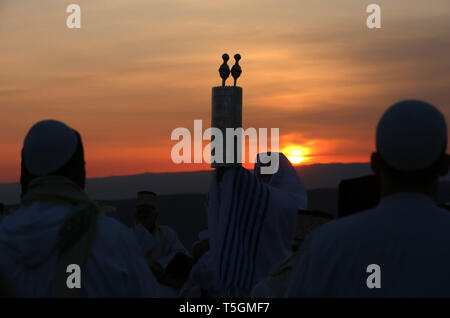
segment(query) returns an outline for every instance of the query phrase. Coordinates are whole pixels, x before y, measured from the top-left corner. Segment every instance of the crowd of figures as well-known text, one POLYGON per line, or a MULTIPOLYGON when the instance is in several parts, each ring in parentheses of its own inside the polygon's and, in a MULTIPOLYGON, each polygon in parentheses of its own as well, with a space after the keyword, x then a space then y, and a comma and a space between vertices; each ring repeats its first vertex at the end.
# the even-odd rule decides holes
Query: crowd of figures
POLYGON ((425 102, 410 100, 392 105, 382 116, 376 128, 376 150, 370 158, 374 175, 342 182, 339 193, 339 214, 337 218, 325 212, 308 210, 307 193, 299 175, 286 157, 280 152, 277 157, 267 153, 259 153, 253 172, 241 167, 219 168, 215 169, 206 203, 208 229, 199 233, 198 239, 189 250, 184 247, 174 230, 158 223, 157 195, 150 191, 140 191, 136 197, 135 225, 129 228, 108 215, 108 208, 89 198, 85 192, 85 164, 82 138, 76 130, 57 120, 40 121, 31 127, 24 140, 21 161, 21 204, 17 210, 2 217, 0 225, 0 287, 2 296, 23 297, 271 297, 387 297, 450 296, 450 212, 436 204, 438 179, 448 173, 447 130, 445 118, 437 108, 425 102), (81 269, 81 289, 69 285, 67 267, 76 263, 81 269), (381 272, 380 283, 369 285, 367 268, 374 263, 381 272), (261 173, 261 167, 268 163, 267 156, 278 161, 279 170, 271 175, 261 173))

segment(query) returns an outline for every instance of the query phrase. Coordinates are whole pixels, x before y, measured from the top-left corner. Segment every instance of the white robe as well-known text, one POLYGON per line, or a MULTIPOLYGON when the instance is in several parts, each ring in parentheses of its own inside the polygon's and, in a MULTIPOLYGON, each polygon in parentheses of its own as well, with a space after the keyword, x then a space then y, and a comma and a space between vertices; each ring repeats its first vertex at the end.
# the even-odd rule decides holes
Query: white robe
MULTIPOLYGON (((168 244, 164 249, 168 251, 168 254, 167 254, 154 260, 159 263, 165 271, 168 264, 172 261, 176 254, 180 252, 189 255, 188 251, 185 248, 178 238, 178 234, 174 230, 167 226, 158 225, 164 236, 164 242, 161 244, 168 244)), ((142 224, 138 224, 135 229, 135 233, 143 254, 145 256, 153 250, 157 244, 160 244, 162 243, 157 241, 154 237, 142 224)), ((179 291, 176 290, 168 286, 162 285, 164 284, 159 284, 160 294, 162 298, 177 298, 179 291)))
MULTIPOLYGON (((57 268, 57 245, 60 226, 74 207, 70 205, 57 205, 39 202, 35 202, 6 217, 0 225, 0 269, 12 284, 18 297, 55 297, 55 280, 57 268)), ((151 272, 132 231, 111 218, 107 217, 100 217, 98 225, 98 232, 91 248, 91 252, 81 276, 81 283, 84 293, 81 297, 159 297, 159 285, 151 272)))
POLYGON ((164 248, 164 250, 167 250, 167 253, 161 256, 156 258, 155 261, 157 262, 165 269, 169 263, 173 260, 177 253, 183 253, 187 255, 191 255, 189 253, 180 241, 177 232, 167 226, 162 225, 158 225, 159 229, 164 237, 164 242, 159 242, 143 225, 139 224, 135 230, 138 241, 145 255, 152 252, 153 249, 159 244, 168 244, 164 248))
POLYGON ((230 168, 224 173, 220 187, 217 183, 214 175, 207 201, 208 221, 208 229, 211 236, 210 243, 214 270, 216 279, 226 296, 249 296, 251 290, 255 283, 266 277, 270 269, 291 254, 290 246, 295 218, 298 210, 307 208, 307 197, 305 189, 296 171, 284 155, 280 154, 279 159, 279 169, 271 178, 268 184, 264 183, 253 174, 243 168, 230 168))
POLYGON ((424 195, 411 193, 400 193, 384 197, 376 208, 331 222, 314 231, 301 247, 299 256, 295 265, 287 293, 287 297, 450 297, 450 276, 448 272, 450 265, 450 213, 446 210, 440 209, 432 199, 424 195), (379 266, 380 288, 369 288, 366 281, 377 282, 373 270, 367 267, 373 263, 379 266))

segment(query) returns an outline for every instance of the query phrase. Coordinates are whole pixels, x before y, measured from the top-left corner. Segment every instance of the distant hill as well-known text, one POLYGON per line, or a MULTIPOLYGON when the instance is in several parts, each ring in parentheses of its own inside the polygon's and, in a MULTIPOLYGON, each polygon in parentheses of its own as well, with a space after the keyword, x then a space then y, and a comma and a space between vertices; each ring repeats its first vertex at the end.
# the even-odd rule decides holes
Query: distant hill
MULTIPOLYGON (((126 199, 134 197, 137 191, 144 189, 150 189, 162 195, 198 193, 203 194, 208 192, 212 170, 207 170, 203 171, 164 173, 146 173, 135 175, 106 177, 104 178, 92 178, 87 180, 86 190, 91 197, 104 200, 117 200, 126 199)), ((353 164, 320 164, 300 166, 296 168, 304 183, 308 189, 325 188, 336 188, 341 179, 345 178, 362 176, 370 173, 369 165, 365 163, 357 163, 353 164)), ((20 188, 19 183, 9 183, 7 184, 0 184, 0 202, 11 204, 19 202, 20 188)))
MULTIPOLYGON (((206 170, 204 171, 164 173, 146 173, 135 175, 107 177, 105 178, 93 178, 87 180, 86 190, 91 197, 100 200, 119 200, 133 198, 138 191, 144 189, 149 189, 161 195, 184 194, 204 194, 208 192, 212 170, 206 170)), ((319 164, 299 166, 296 169, 307 189, 337 188, 342 179, 358 177, 372 173, 368 163, 355 163, 345 164, 336 163, 332 164, 319 164)), ((20 187, 18 183, 10 183, 8 184, 0 184, 0 201, 10 205, 19 202, 20 191, 20 187)))

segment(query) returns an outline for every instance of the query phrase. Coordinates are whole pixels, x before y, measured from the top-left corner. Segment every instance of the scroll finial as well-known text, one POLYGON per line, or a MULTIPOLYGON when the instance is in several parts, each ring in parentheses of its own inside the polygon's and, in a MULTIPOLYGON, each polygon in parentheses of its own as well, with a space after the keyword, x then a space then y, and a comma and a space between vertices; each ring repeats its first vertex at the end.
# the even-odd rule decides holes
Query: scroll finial
POLYGON ((239 62, 241 58, 240 54, 235 54, 234 57, 235 61, 236 61, 231 70, 232 77, 234 78, 234 86, 236 86, 237 79, 239 78, 242 72, 241 65, 240 67, 239 62))
POLYGON ((220 67, 219 69, 219 73, 222 79, 222 86, 225 86, 226 79, 229 77, 230 73, 230 69, 228 65, 229 55, 225 53, 225 54, 222 55, 223 63, 220 67))

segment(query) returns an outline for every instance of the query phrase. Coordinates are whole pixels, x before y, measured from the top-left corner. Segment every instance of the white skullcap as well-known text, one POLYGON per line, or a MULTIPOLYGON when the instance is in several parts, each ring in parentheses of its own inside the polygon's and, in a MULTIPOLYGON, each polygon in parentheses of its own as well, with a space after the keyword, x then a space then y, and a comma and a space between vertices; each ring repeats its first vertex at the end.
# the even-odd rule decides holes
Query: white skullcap
POLYGON ((75 131, 63 123, 55 120, 45 120, 37 123, 30 129, 24 140, 23 157, 26 169, 32 174, 36 176, 44 176, 56 171, 64 166, 71 158, 77 149, 78 141, 75 131))
POLYGON ((445 119, 441 112, 431 105, 422 101, 412 100, 406 100, 398 103, 390 107, 383 115, 378 124, 376 134, 376 147, 382 159, 391 167, 403 171, 414 171, 424 169, 430 167, 442 155, 446 148, 447 142, 447 129, 445 119))

